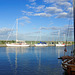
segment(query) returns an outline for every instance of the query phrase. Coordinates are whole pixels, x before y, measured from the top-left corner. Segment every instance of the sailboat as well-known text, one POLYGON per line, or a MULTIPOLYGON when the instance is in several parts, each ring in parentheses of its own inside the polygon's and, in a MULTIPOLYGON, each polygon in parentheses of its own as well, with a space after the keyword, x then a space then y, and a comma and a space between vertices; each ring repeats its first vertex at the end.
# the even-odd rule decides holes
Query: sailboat
MULTIPOLYGON (((61 42, 57 42, 59 43, 54 45, 57 47, 62 47, 66 45, 61 43, 61 42)), ((60 36, 60 31, 59 29, 58 36, 60 36)))
POLYGON ((6 43, 6 46, 10 46, 17 47, 27 47, 31 45, 27 44, 23 41, 21 41, 17 40, 18 27, 18 19, 16 19, 16 43, 10 43, 12 44, 6 43))
MULTIPOLYGON (((75 0, 73 0, 73 4, 74 2, 73 7, 74 11, 73 9, 74 13, 74 49, 72 53, 71 51, 71 55, 73 52, 73 55, 69 56, 65 56, 65 55, 59 58, 60 59, 62 59, 62 68, 66 71, 68 75, 75 75, 75 0)), ((65 52, 67 52, 66 45, 64 51, 65 52)))
POLYGON ((34 44, 34 46, 39 47, 45 47, 49 45, 45 42, 41 42, 41 28, 40 31, 40 43, 34 44))
POLYGON ((47 46, 49 45, 45 42, 43 42, 39 41, 41 42, 33 45, 36 46, 47 46))
POLYGON ((56 43, 56 47, 61 47, 65 46, 65 44, 61 44, 60 41, 57 45, 56 43))

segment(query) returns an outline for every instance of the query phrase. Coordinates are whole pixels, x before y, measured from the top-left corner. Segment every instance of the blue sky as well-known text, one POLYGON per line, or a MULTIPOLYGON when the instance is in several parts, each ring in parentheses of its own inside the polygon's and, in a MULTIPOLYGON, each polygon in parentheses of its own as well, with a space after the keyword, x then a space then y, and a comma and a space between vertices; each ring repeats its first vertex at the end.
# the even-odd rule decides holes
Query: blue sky
MULTIPOLYGON (((35 40, 33 41, 37 40, 48 41, 53 40, 51 41, 55 40, 59 40, 58 38, 59 30, 60 32, 60 33, 59 38, 60 36, 61 40, 64 40, 66 38, 67 32, 71 33, 67 35, 74 36, 72 35, 73 29, 73 4, 73 0, 0 0, 0 40, 15 40, 16 32, 16 19, 18 19, 18 40, 28 40, 30 41, 35 40), (70 28, 67 27, 69 26, 70 28), (41 31, 41 34, 40 33, 41 31), (41 39, 40 37, 41 36, 41 39)), ((73 38, 74 37, 70 37, 71 41, 73 38)))

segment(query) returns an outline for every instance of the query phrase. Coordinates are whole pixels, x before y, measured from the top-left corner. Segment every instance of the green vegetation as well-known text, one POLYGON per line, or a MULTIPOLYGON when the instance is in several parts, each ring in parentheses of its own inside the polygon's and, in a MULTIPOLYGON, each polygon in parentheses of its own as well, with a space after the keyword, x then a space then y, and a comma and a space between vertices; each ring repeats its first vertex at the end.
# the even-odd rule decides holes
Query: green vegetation
POLYGON ((12 43, 13 43, 17 42, 13 40, 11 41, 0 40, 0 44, 12 43))
MULTIPOLYGON (((0 44, 12 43, 16 43, 16 41, 14 40, 4 41, 6 40, 0 40, 0 44)), ((39 43, 40 43, 40 41, 24 41, 28 44, 32 44, 33 45, 39 43)), ((55 42, 57 41, 41 41, 41 42, 45 42, 49 44, 58 44, 59 41, 55 42)), ((67 44, 74 44, 74 42, 70 41, 68 41, 67 44)), ((62 41, 61 42, 61 43, 65 43, 66 45, 66 42, 62 41)))

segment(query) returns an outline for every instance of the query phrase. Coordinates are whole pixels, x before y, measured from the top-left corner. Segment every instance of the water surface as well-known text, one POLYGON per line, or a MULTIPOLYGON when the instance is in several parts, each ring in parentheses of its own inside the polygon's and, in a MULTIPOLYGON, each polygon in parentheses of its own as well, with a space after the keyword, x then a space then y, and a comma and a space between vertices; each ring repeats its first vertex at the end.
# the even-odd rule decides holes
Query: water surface
MULTIPOLYGON (((18 48, 14 47, 0 47, 0 75, 65 75, 64 72, 64 71, 61 66, 61 63, 62 61, 58 59, 59 57, 64 55, 64 47, 26 47, 28 48, 22 47, 16 47, 18 48)), ((72 51, 72 46, 68 46, 70 47, 67 47, 67 51, 69 52, 65 53, 65 55, 70 55, 71 49, 72 51)))

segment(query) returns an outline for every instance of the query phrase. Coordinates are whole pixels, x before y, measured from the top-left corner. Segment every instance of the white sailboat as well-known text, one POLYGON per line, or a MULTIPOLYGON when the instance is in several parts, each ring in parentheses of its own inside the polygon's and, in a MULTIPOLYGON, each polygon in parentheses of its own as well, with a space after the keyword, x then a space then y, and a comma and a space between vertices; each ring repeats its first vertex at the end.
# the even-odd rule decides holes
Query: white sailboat
POLYGON ((39 47, 45 47, 49 45, 45 42, 41 42, 41 29, 40 32, 40 43, 34 44, 34 46, 39 47))
POLYGON ((18 28, 18 19, 16 19, 16 43, 10 43, 12 44, 7 43, 6 46, 10 46, 17 47, 29 47, 30 45, 25 43, 24 41, 19 41, 17 40, 18 28))
POLYGON ((61 44, 60 41, 58 44, 55 45, 59 47, 65 46, 65 44, 61 44))
MULTIPOLYGON (((58 47, 62 47, 66 45, 61 43, 61 42, 57 42, 59 43, 54 46, 58 47)), ((60 36, 60 31, 59 29, 58 36, 59 38, 60 36)))
POLYGON ((10 46, 17 47, 29 47, 30 45, 23 43, 13 43, 9 44, 6 44, 6 46, 10 46))
POLYGON ((34 44, 34 46, 47 46, 49 45, 44 42, 39 42, 41 43, 34 44))

